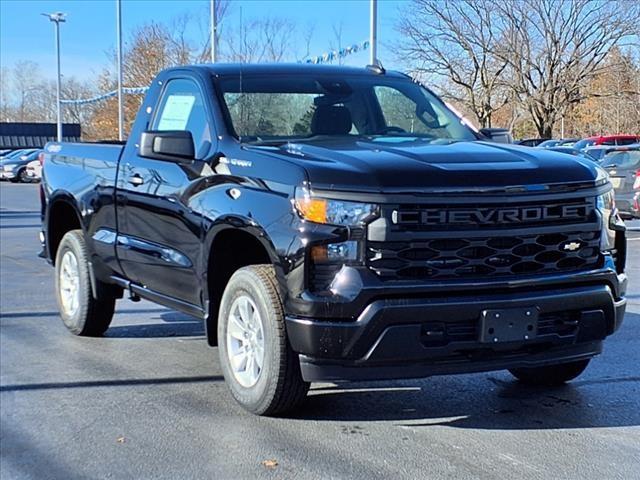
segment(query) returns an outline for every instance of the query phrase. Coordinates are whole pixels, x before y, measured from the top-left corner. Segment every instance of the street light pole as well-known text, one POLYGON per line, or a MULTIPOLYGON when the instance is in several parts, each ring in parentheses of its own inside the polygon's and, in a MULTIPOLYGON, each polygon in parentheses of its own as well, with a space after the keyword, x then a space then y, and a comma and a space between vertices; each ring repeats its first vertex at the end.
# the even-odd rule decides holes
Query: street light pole
POLYGON ((370 0, 370 41, 369 39, 370 47, 370 65, 377 65, 377 0, 370 0))
POLYGON ((61 99, 61 74, 60 51, 60 39, 59 24, 66 21, 64 12, 58 12, 49 14, 43 13, 42 15, 48 17, 50 21, 55 23, 55 40, 56 46, 57 68, 56 98, 57 110, 57 141, 62 142, 62 122, 61 99))
POLYGON ((117 46, 117 82, 118 104, 118 137, 120 141, 124 141, 124 119, 123 96, 123 84, 122 61, 122 33, 121 10, 121 0, 116 0, 116 22, 117 30, 116 34, 117 46))
POLYGON ((211 58, 211 62, 215 63, 217 59, 217 16, 215 8, 215 0, 210 0, 210 30, 211 58))

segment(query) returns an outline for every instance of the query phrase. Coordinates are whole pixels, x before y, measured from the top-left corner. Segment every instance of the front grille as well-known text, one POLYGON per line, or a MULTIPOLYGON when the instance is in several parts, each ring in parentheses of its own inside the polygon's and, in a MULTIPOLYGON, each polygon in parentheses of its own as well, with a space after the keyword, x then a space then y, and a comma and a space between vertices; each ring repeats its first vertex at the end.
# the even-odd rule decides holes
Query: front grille
POLYGON ((600 232, 588 231, 584 232, 554 233, 481 237, 444 239, 440 238, 401 242, 377 242, 371 241, 367 243, 367 266, 383 280, 405 280, 479 278, 489 276, 510 276, 559 272, 567 272, 596 266, 600 259, 599 246, 600 232))
POLYGON ((568 223, 585 223, 595 220, 595 205, 592 199, 584 198, 579 198, 561 201, 538 201, 519 202, 513 205, 491 203, 479 205, 456 205, 436 204, 427 206, 421 205, 401 205, 391 211, 391 222, 395 231, 435 231, 445 229, 449 231, 474 230, 505 230, 513 228, 519 228, 566 225, 568 223))

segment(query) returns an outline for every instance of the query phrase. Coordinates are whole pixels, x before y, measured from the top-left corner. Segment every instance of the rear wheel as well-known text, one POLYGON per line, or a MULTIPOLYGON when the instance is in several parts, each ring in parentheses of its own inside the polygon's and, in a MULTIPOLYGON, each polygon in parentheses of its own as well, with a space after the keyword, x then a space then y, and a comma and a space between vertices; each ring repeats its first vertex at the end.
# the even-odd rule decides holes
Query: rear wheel
POLYGON ((590 361, 589 359, 572 362, 533 368, 523 368, 509 369, 510 373, 523 383, 534 385, 542 385, 553 386, 560 385, 577 377, 586 369, 590 361))
MULTIPOLYGON (((100 300, 93 297, 90 277, 89 262, 82 230, 73 230, 66 233, 60 243, 56 256, 56 296, 61 318, 66 327, 75 335, 86 336, 100 336, 108 329, 114 313, 116 298, 98 291, 100 300)), ((100 283, 96 281, 98 289, 103 288, 100 283)))
POLYGON ((277 287, 275 273, 271 265, 254 265, 239 269, 231 276, 222 298, 218 322, 219 356, 225 379, 235 400, 247 410, 258 415, 275 415, 292 409, 303 401, 310 385, 303 381, 300 370, 298 355, 292 351, 287 338, 282 303, 277 287))

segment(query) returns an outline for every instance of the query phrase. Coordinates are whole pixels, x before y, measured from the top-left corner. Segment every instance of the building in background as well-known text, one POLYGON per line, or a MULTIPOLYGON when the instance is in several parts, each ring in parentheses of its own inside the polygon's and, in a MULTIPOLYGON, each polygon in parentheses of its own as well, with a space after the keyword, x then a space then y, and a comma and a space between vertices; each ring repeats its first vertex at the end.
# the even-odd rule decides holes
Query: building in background
MULTIPOLYGON (((56 141, 56 123, 34 123, 16 122, 14 123, 0 123, 0 149, 35 148, 43 148, 48 141, 56 141)), ((68 142, 76 142, 81 140, 81 128, 80 124, 74 123, 63 123, 62 128, 62 140, 68 142)))

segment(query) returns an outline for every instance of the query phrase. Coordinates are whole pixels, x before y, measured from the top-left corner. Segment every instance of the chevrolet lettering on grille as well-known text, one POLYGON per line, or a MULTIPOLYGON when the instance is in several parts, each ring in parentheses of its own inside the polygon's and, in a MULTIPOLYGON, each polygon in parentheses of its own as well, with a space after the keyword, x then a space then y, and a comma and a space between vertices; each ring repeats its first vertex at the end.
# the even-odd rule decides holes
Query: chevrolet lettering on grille
POLYGON ((514 224, 560 220, 577 220, 586 219, 594 210, 593 204, 580 204, 558 205, 552 207, 540 206, 497 208, 460 209, 424 209, 409 211, 394 211, 392 219, 395 224, 416 224, 431 225, 454 224, 482 224, 487 225, 514 224))

